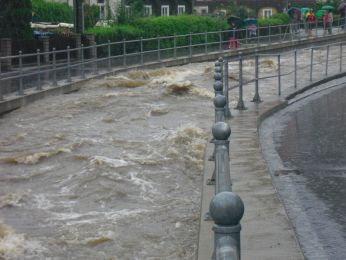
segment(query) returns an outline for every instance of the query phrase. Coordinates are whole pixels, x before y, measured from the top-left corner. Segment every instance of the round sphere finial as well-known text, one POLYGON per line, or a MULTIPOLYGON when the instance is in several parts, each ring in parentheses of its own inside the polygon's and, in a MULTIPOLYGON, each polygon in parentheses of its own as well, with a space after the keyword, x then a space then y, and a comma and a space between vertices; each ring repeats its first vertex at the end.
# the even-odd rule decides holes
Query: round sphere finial
POLYGON ((219 57, 218 60, 221 64, 223 62, 223 58, 221 57, 219 57))
POLYGON ((232 192, 225 191, 215 195, 210 204, 209 211, 212 218, 217 225, 226 225, 230 226, 237 225, 240 221, 243 216, 244 212, 244 205, 240 197, 236 194, 232 192))
POLYGON ((214 64, 216 68, 217 67, 221 66, 221 63, 218 61, 217 60, 214 64))
POLYGON ((223 85, 221 81, 216 81, 213 86, 214 86, 214 91, 217 92, 222 92, 223 90, 223 85))
POLYGON ((221 73, 215 73, 214 75, 214 79, 217 80, 221 80, 222 78, 222 77, 221 73))
POLYGON ((229 125, 227 123, 223 122, 216 122, 218 123, 214 123, 212 127, 212 133, 215 139, 218 140, 227 140, 229 137, 231 133, 231 129, 229 125))
POLYGON ((216 95, 214 99, 214 103, 215 107, 220 108, 221 108, 225 107, 226 103, 226 97, 223 95, 216 95))
POLYGON ((222 71, 221 66, 217 66, 216 68, 215 66, 215 73, 221 73, 222 71))

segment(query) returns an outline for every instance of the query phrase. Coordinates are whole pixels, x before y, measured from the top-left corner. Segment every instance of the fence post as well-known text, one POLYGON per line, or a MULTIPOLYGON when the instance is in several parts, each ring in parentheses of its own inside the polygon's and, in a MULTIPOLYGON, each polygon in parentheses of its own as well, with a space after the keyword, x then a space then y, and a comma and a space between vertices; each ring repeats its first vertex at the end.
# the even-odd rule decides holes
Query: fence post
POLYGON ((123 42, 123 66, 126 67, 127 66, 126 53, 126 40, 124 37, 123 42))
POLYGON ((342 56, 343 48, 343 46, 341 42, 340 44, 340 61, 339 59, 340 63, 339 65, 340 67, 340 72, 342 72, 342 58, 343 54, 342 56))
POLYGON ((84 46, 85 45, 81 44, 81 79, 85 79, 85 71, 84 56, 84 46))
POLYGON ((2 75, 1 76, 2 72, 2 60, 0 56, 0 101, 3 101, 4 100, 3 95, 3 90, 2 86, 3 86, 1 83, 2 79, 1 81, 2 75))
POLYGON ((160 63, 161 59, 160 46, 161 43, 160 42, 160 35, 158 35, 157 38, 157 44, 158 56, 158 60, 160 63))
POLYGON ((268 41, 270 45, 271 43, 271 27, 269 24, 268 29, 268 41))
POLYGON ((214 249, 212 259, 240 259, 240 233, 241 227, 239 223, 244 213, 244 205, 239 196, 232 192, 232 185, 230 175, 229 150, 229 137, 231 133, 231 130, 228 124, 224 122, 216 122, 212 128, 212 133, 215 139, 216 152, 215 156, 216 168, 216 183, 215 192, 216 194, 210 203, 209 211, 211 216, 215 223, 212 230, 215 232, 214 241, 214 249))
POLYGON ((108 46, 107 44, 108 50, 108 71, 111 71, 111 43, 109 39, 108 41, 108 46))
POLYGON ((207 32, 205 32, 205 54, 208 54, 208 39, 207 32))
POLYGON ((192 55, 192 35, 190 31, 189 36, 189 56, 191 59, 192 55))
POLYGON ((226 118, 230 118, 232 117, 231 112, 229 106, 229 89, 228 72, 228 57, 225 57, 224 60, 224 93, 226 101, 225 108, 225 116, 226 118))
POLYGON ((312 77, 313 65, 313 55, 314 49, 315 48, 311 47, 310 62, 310 83, 312 81, 312 77))
POLYGON ((316 18, 315 20, 315 29, 316 33, 315 38, 319 37, 318 36, 318 22, 316 18))
MULTIPOLYGON (((248 27, 245 28, 246 38, 246 45, 248 42, 248 27)), ((233 31, 233 39, 235 39, 234 30, 233 31)), ((238 35, 240 34, 240 30, 238 29, 239 30, 239 34, 238 35)))
POLYGON ((327 45, 326 50, 326 63, 325 72, 325 76, 329 75, 328 74, 328 69, 329 57, 329 53, 330 47, 331 46, 327 45))
POLYGON ((37 78, 38 83, 37 81, 37 86, 36 90, 42 90, 41 83, 41 64, 40 49, 37 49, 37 65, 38 69, 37 78))
POLYGON ((176 39, 176 35, 174 32, 173 45, 174 59, 178 58, 177 57, 177 52, 176 39))
POLYGON ((143 53, 143 37, 140 37, 140 64, 143 65, 144 64, 143 53))
POLYGON ((295 48, 294 53, 294 88, 297 88, 297 51, 295 48))
POLYGON ((71 74, 70 61, 70 46, 67 46, 67 82, 70 82, 68 83, 72 82, 71 78, 71 74))
POLYGON ((281 62, 280 60, 281 56, 282 55, 278 54, 278 95, 281 96, 281 62))
POLYGON ((56 71, 56 48, 54 48, 52 49, 53 53, 53 86, 57 86, 57 82, 56 71))
POLYGON ((94 71, 94 75, 98 75, 99 74, 98 71, 98 64, 97 51, 97 47, 96 42, 94 42, 93 47, 94 59, 93 63, 94 71))
POLYGON ((258 103, 262 102, 262 101, 259 94, 259 58, 258 51, 256 48, 255 53, 255 95, 252 101, 256 103, 258 103))
POLYGON ((222 33, 220 29, 219 34, 219 50, 221 53, 222 49, 222 33))
POLYGON ((243 101, 243 73, 242 69, 243 65, 242 66, 243 61, 242 52, 240 52, 239 55, 239 96, 238 103, 235 109, 241 110, 245 110, 246 108, 243 101))
POLYGON ((212 229, 214 232, 214 250, 213 254, 212 259, 241 259, 240 234, 241 229, 240 220, 242 219, 244 212, 244 204, 240 197, 236 194, 230 191, 225 191, 215 195, 212 200, 210 204, 209 211, 211 216, 215 223, 212 229))
POLYGON ((260 42, 260 28, 261 27, 257 26, 257 32, 258 30, 257 37, 257 46, 261 45, 260 44, 259 40, 260 42))
POLYGON ((281 38, 282 34, 282 28, 280 24, 279 27, 279 41, 281 44, 282 40, 282 36, 281 38))
POLYGON ((19 51, 19 67, 20 77, 19 79, 20 83, 18 93, 18 95, 24 95, 23 84, 23 75, 22 77, 23 71, 22 55, 22 51, 19 51))

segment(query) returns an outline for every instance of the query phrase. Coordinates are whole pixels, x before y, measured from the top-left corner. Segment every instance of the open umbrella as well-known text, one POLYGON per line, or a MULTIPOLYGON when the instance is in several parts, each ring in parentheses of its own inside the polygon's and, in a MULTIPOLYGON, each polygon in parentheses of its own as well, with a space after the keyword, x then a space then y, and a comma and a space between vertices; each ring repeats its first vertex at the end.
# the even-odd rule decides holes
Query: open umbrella
POLYGON ((243 26, 243 21, 240 17, 234 16, 230 16, 227 20, 228 24, 231 25, 233 24, 237 27, 239 27, 243 26))
POLYGON ((298 13, 300 16, 301 10, 300 9, 295 7, 292 7, 288 9, 287 12, 290 17, 293 17, 295 13, 298 13))
POLYGON ((246 26, 253 25, 257 25, 257 19, 253 18, 248 18, 244 19, 244 22, 246 26))
POLYGON ((304 7, 300 9, 301 13, 305 13, 309 11, 310 9, 311 8, 304 7))
POLYGON ((346 3, 344 2, 340 4, 337 9, 339 11, 344 11, 346 8, 346 3))
POLYGON ((332 6, 328 5, 325 5, 321 7, 321 11, 322 10, 332 11, 336 9, 332 6))
POLYGON ((315 12, 315 16, 318 18, 319 18, 323 17, 324 13, 328 10, 319 10, 315 12))

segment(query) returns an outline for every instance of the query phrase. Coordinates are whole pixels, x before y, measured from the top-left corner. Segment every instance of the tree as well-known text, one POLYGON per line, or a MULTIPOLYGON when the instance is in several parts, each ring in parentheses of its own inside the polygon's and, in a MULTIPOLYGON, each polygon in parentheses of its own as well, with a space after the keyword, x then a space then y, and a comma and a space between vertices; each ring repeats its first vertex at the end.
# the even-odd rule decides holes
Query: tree
POLYGON ((0 0, 0 28, 2 28, 1 33, 1 37, 9 37, 17 39, 28 39, 32 38, 32 31, 30 25, 32 14, 32 9, 31 0, 0 0))

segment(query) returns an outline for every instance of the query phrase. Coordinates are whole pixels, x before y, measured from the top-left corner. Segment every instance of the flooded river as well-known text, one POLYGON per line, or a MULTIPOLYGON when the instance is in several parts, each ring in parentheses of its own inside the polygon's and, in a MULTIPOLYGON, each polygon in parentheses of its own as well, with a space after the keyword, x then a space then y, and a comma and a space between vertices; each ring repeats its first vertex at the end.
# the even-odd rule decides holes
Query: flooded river
MULTIPOLYGON (((142 71, 134 71, 100 80, 90 81, 77 92, 45 98, 1 117, 0 123, 0 258, 9 259, 176 259, 195 259, 196 254, 204 151, 214 119, 213 84, 214 62, 209 62, 172 68, 142 71)), ((278 66, 276 57, 262 57, 260 61, 260 76, 277 75, 278 66)), ((277 89, 277 78, 267 78, 260 83, 261 98, 268 99, 277 89)), ((254 59, 243 61, 244 81, 254 79, 254 59)), ((231 86, 238 83, 238 62, 232 62, 229 67, 231 86)), ((283 73, 292 69, 292 52, 281 57, 283 73)), ((244 89, 246 103, 254 97, 254 82, 244 89)), ((292 85, 292 74, 288 73, 282 80, 283 91, 292 85)), ((235 107, 238 98, 236 88, 230 95, 231 107, 235 107)), ((308 51, 306 57, 297 63, 308 60, 308 51)), ((300 73, 308 74, 302 69, 300 73)))
MULTIPOLYGON (((285 205, 289 216, 294 226, 306 259, 324 259, 343 260, 346 256, 346 199, 346 106, 345 102, 346 94, 345 82, 336 89, 331 89, 316 93, 295 103, 264 122, 261 128, 261 143, 271 170, 274 182, 285 205)), ((345 81, 345 78, 338 81, 345 81)))

